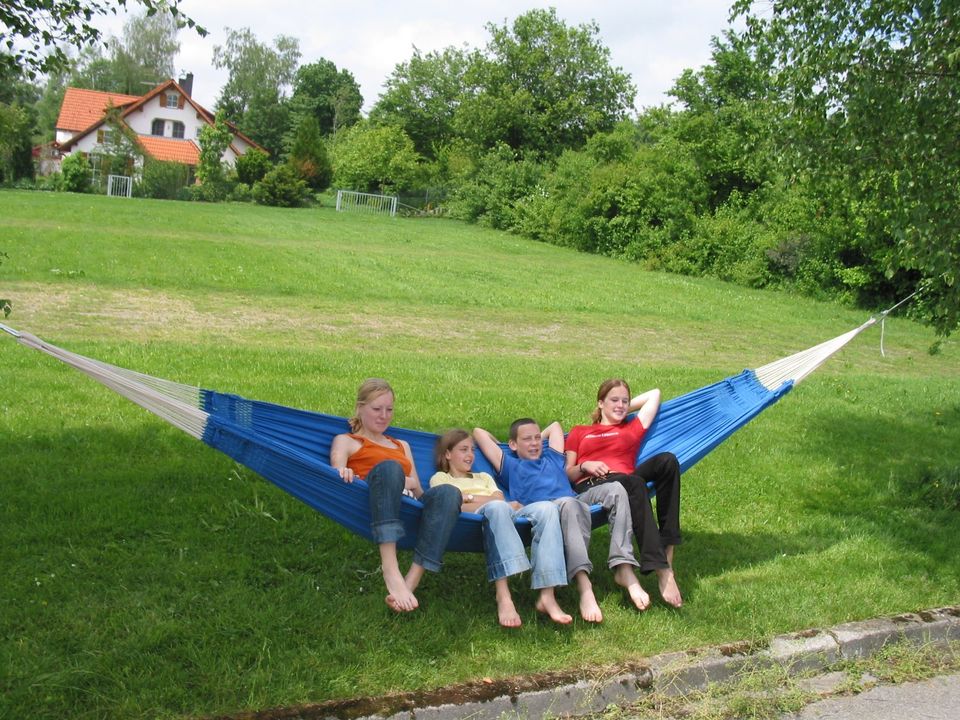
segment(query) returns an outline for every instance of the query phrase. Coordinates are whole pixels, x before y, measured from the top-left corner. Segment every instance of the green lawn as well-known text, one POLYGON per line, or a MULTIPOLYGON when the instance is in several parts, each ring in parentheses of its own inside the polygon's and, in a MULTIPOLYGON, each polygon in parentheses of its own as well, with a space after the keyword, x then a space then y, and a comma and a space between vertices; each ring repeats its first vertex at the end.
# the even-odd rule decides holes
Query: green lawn
MULTIPOLYGON (((606 619, 602 626, 558 628, 537 618, 525 577, 513 585, 525 625, 515 633, 499 629, 480 554, 448 554, 446 569, 420 586, 421 610, 398 617, 385 608, 375 549, 244 469, 55 360, 0 337, 0 718, 153 718, 209 716, 556 669, 587 668, 723 641, 768 638, 771 634, 956 602, 960 596, 960 565, 954 545, 960 531, 960 349, 951 338, 932 356, 933 333, 897 315, 887 320, 882 357, 879 328, 868 330, 786 397, 684 475, 684 542, 675 559, 686 606, 676 612, 659 603, 642 615, 632 610, 604 567, 604 529, 594 537, 595 584, 606 619)), ((669 397, 816 344, 861 324, 868 313, 792 296, 661 274, 448 220, 379 218, 338 214, 328 207, 296 210, 4 191, 0 195, 0 296, 14 303, 9 325, 79 353, 170 379, 303 408, 349 414, 358 382, 372 374, 389 378, 397 391, 396 424, 433 431, 481 424, 500 434, 520 413, 568 425, 585 421, 601 379, 622 374, 637 391, 656 385, 669 397)), ((566 590, 560 602, 574 611, 574 592, 566 590)))

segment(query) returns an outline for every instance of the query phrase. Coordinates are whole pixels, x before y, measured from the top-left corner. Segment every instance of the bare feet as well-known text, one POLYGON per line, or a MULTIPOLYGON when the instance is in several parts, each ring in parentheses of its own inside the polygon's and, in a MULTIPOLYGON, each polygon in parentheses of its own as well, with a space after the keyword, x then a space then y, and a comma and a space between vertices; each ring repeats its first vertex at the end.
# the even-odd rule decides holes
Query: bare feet
POLYGON ((390 608, 397 612, 409 612, 415 610, 418 606, 418 601, 414 595, 405 584, 403 576, 398 573, 391 573, 384 571, 384 579, 388 592, 385 601, 390 608))
POLYGON ((517 612, 510 593, 506 577, 496 581, 496 596, 499 624, 504 627, 511 628, 520 627, 522 623, 520 616, 517 612))
POLYGON ((659 589, 661 596, 666 603, 676 608, 682 607, 683 602, 682 597, 674 576, 672 568, 657 569, 656 572, 658 577, 659 589))
POLYGON ((564 612, 557 602, 555 596, 553 588, 542 589, 535 606, 537 611, 550 617, 551 621, 564 625, 572 623, 573 617, 564 612))
POLYGON ((603 619, 602 613, 596 600, 589 577, 585 571, 580 571, 575 575, 575 579, 580 598, 580 612, 582 619, 588 622, 600 623, 603 619))
POLYGON ((614 578, 616 583, 625 588, 628 592, 632 601, 639 611, 644 611, 650 606, 650 597, 642 588, 631 564, 624 563, 616 567, 614 571, 614 578))

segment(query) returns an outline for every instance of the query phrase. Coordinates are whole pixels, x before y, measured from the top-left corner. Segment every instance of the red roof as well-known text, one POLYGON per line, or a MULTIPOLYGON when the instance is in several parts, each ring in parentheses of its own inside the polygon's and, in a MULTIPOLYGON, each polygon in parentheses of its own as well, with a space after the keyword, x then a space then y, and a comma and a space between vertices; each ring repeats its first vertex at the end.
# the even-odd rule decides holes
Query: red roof
POLYGON ((154 136, 138 136, 138 140, 145 152, 156 160, 165 161, 170 161, 188 165, 197 166, 199 159, 199 148, 193 141, 189 140, 169 138, 154 136))
POLYGON ((82 131, 103 118, 105 110, 111 105, 118 107, 124 106, 139 101, 139 97, 122 94, 68 87, 65 93, 56 125, 58 129, 74 131, 82 131))

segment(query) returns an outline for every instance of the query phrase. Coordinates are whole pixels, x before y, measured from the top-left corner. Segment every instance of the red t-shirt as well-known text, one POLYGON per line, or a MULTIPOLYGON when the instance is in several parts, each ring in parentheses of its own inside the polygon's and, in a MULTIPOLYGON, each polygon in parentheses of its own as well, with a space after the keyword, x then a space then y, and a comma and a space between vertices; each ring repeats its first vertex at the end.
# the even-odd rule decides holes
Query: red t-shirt
POLYGON ((570 431, 565 441, 565 450, 577 453, 576 461, 579 465, 584 462, 601 460, 606 463, 612 472, 629 474, 635 469, 638 450, 646 431, 637 416, 616 425, 595 424, 574 426, 570 431))

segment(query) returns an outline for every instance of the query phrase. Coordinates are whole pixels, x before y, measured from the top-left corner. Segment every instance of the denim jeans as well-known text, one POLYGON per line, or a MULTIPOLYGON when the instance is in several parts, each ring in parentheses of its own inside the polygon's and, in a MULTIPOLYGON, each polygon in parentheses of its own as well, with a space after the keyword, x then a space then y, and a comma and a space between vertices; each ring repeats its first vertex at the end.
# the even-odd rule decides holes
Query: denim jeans
POLYGON ((531 588, 536 589, 559 586, 567 584, 562 538, 558 508, 550 501, 535 502, 515 510, 506 501, 499 500, 485 503, 476 512, 484 517, 483 536, 487 562, 487 577, 490 582, 522 572, 532 567, 531 588), (514 523, 518 517, 530 519, 532 532, 531 561, 528 561, 525 550, 514 523))
MULTIPOLYGON (((460 490, 451 485, 442 485, 427 490, 420 498, 423 506, 413 558, 413 562, 433 572, 438 572, 442 566, 442 558, 453 529, 459 517, 462 498, 460 490)), ((376 465, 365 478, 369 486, 369 493, 372 533, 377 544, 396 542, 404 536, 404 529, 400 519, 401 499, 405 484, 403 468, 396 461, 388 460, 376 465)))

